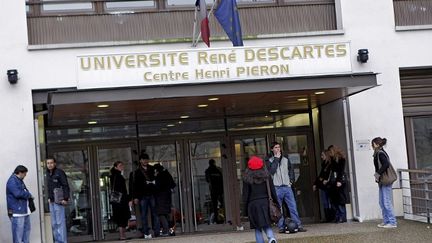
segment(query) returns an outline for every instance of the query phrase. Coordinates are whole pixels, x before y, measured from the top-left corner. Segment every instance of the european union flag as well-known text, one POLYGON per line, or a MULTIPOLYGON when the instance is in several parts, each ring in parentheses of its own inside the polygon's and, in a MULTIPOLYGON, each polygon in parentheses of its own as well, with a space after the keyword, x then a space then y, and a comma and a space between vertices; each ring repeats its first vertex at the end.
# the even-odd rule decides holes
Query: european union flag
POLYGON ((232 42, 234 46, 243 46, 242 34, 241 29, 239 16, 237 8, 236 0, 221 0, 219 5, 217 9, 214 13, 214 15, 221 25, 232 42))

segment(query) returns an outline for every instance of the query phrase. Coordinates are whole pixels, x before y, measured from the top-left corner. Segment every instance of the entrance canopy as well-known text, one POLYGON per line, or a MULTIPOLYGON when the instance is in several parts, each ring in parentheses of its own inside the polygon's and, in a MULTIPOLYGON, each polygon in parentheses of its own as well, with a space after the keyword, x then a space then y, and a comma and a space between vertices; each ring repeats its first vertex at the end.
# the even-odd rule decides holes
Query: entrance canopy
POLYGON ((376 73, 352 73, 351 74, 318 76, 294 78, 251 81, 207 83, 192 85, 180 85, 94 90, 78 90, 74 89, 39 92, 35 91, 33 96, 34 104, 47 104, 49 113, 47 122, 50 127, 84 126, 93 121, 99 124, 109 124, 132 123, 162 120, 178 120, 182 118, 212 118, 258 114, 283 113, 293 113, 301 111, 305 111, 360 92, 376 86, 376 73))

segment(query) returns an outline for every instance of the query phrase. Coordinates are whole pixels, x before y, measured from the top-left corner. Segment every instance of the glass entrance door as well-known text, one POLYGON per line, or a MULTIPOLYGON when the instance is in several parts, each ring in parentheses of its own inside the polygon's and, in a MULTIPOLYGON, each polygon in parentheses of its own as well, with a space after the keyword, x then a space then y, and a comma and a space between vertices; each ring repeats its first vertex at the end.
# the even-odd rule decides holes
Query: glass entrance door
MULTIPOLYGON (((66 215, 67 233, 69 242, 79 242, 93 240, 94 226, 93 224, 95 215, 94 212, 94 197, 92 197, 92 191, 94 190, 91 176, 89 172, 90 168, 89 150, 87 146, 82 148, 72 148, 49 151, 50 155, 55 157, 57 161, 57 167, 65 171, 68 178, 71 193, 69 203, 66 207, 65 211, 66 215)), ((47 199, 44 201, 47 203, 47 199)), ((45 197, 47 196, 45 192, 45 197)))
POLYGON ((295 175, 294 189, 296 197, 298 213, 304 223, 312 222, 318 220, 319 212, 318 204, 313 202, 320 202, 316 194, 312 190, 312 186, 314 179, 315 164, 314 157, 314 151, 312 144, 311 136, 304 134, 289 135, 281 134, 276 134, 276 141, 282 145, 282 152, 285 156, 287 153, 294 169, 295 175))
MULTIPOLYGON (((110 171, 113 166, 114 162, 119 161, 123 162, 124 166, 123 175, 126 181, 127 187, 130 173, 135 168, 134 164, 138 158, 135 158, 133 153, 136 149, 134 144, 111 144, 113 145, 97 146, 96 148, 97 154, 96 152, 97 157, 99 178, 98 182, 99 188, 99 196, 100 200, 99 209, 101 215, 100 218, 100 226, 103 234, 103 238, 111 240, 119 238, 117 230, 118 227, 113 220, 113 213, 111 204, 109 202, 109 195, 112 185, 110 185, 110 171)), ((129 187, 128 192, 129 194, 129 187)))
MULTIPOLYGON (((181 170, 181 159, 179 153, 179 145, 175 143, 163 142, 158 143, 154 143, 150 144, 145 143, 141 143, 141 153, 145 153, 149 155, 150 160, 150 164, 154 164, 158 163, 162 165, 172 176, 176 186, 172 191, 171 198, 172 199, 171 212, 168 219, 168 223, 170 230, 177 234, 183 232, 183 228, 184 221, 182 220, 184 215, 181 191, 182 185, 182 181, 180 180, 181 170)), ((151 220, 149 220, 149 225, 151 225, 151 220)))
POLYGON ((204 141, 189 141, 190 167, 192 178, 192 193, 195 231, 219 230, 226 222, 226 208, 224 192, 224 166, 222 162, 221 144, 220 140, 208 140, 204 141))

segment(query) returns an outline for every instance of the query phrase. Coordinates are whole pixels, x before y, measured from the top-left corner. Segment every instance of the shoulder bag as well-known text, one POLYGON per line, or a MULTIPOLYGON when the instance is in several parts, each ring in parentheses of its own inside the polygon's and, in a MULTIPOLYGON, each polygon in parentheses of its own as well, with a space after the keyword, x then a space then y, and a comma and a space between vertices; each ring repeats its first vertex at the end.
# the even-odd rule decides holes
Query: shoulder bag
POLYGON ((271 194, 269 180, 267 179, 266 181, 267 189, 269 204, 270 217, 273 223, 274 222, 278 222, 282 215, 280 208, 277 205, 273 200, 271 194))
MULTIPOLYGON (((391 185, 397 180, 397 174, 395 170, 392 165, 388 156, 385 152, 383 152, 387 158, 388 160, 389 166, 385 172, 380 176, 379 184, 384 185, 386 186, 391 185)), ((382 165, 379 158, 379 152, 377 155, 378 163, 379 167, 383 166, 382 165)))
POLYGON ((119 204, 121 202, 122 196, 123 194, 120 192, 114 190, 115 186, 115 184, 117 176, 115 176, 109 200, 111 204, 119 204))

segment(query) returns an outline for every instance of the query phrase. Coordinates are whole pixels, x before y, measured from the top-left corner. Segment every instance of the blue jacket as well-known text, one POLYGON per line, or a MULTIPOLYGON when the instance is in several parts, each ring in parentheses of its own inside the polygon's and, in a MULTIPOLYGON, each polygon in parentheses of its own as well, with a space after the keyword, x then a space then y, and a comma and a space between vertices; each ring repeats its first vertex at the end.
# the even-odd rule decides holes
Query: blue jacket
POLYGON ((27 190, 23 180, 18 177, 13 173, 8 180, 6 186, 7 208, 9 214, 24 214, 31 213, 27 211, 28 207, 28 199, 32 197, 29 191, 27 190))

